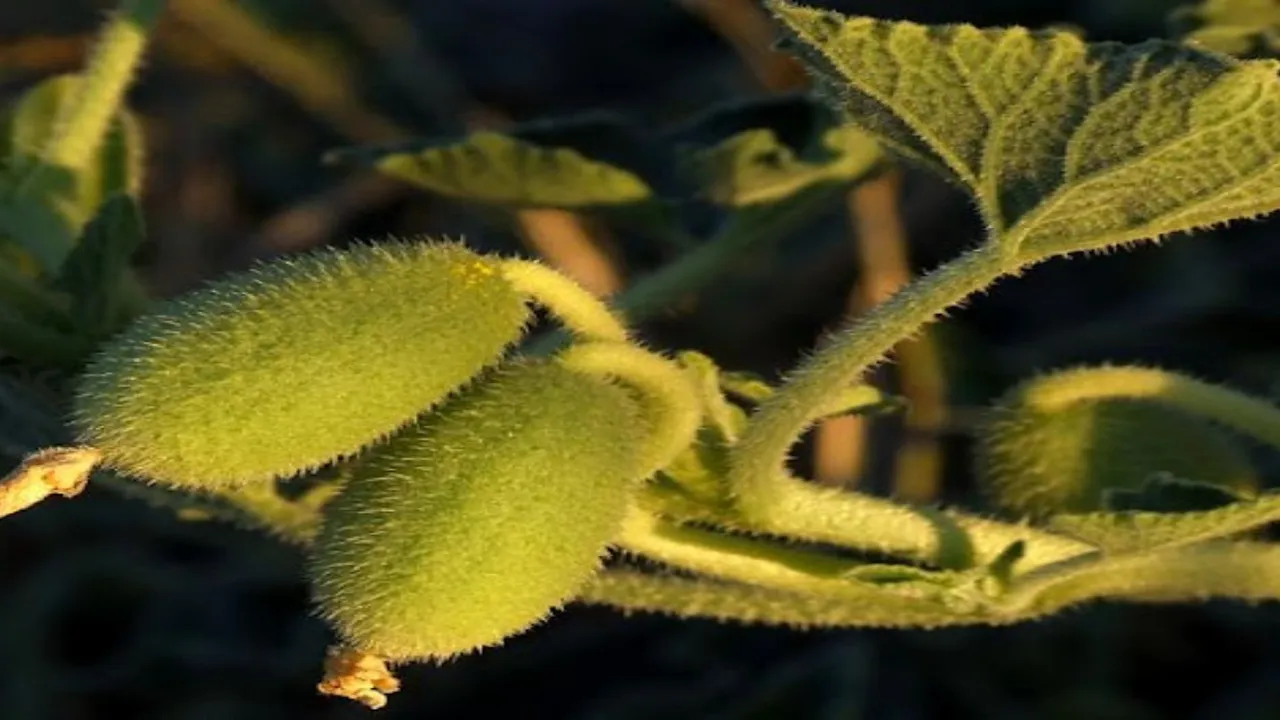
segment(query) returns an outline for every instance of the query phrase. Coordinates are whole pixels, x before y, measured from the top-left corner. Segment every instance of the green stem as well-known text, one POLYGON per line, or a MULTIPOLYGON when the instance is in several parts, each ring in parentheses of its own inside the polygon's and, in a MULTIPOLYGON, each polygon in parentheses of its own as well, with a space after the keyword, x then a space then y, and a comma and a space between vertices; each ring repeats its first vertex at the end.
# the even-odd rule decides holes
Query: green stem
POLYGON ((1280 599, 1280 547, 1271 543, 1233 542, 1210 542, 1169 550, 1158 550, 1145 553, 1069 560, 1024 576, 1009 595, 1000 600, 1002 612, 1012 620, 1044 616, 1091 600, 1114 599, 1147 602, 1177 602, 1200 601, 1212 598, 1230 598, 1253 601, 1280 599))
POLYGON ((75 170, 84 166, 94 154, 108 131, 112 119, 120 108, 124 94, 142 57, 149 33, 156 23, 164 6, 164 0, 125 0, 103 30, 74 97, 62 106, 55 121, 55 129, 41 155, 42 165, 75 170))
POLYGON ((628 342, 628 330, 606 305, 572 279, 537 261, 511 259, 502 262, 502 273, 506 280, 520 292, 531 297, 553 313, 569 331, 587 339, 605 341, 628 342))
POLYGON ((776 543, 722 533, 670 522, 634 507, 624 525, 617 544, 625 550, 685 570, 744 583, 793 592, 816 592, 829 595, 839 594, 839 587, 848 585, 839 580, 839 576, 856 568, 860 563, 828 555, 785 547, 776 543))
POLYGON ((1280 448, 1280 408, 1236 390, 1198 380, 1164 369, 1127 366, 1114 367, 1082 367, 1055 372, 1027 383, 1019 394, 1021 402, 1038 410, 1050 412, 1080 401, 1113 398, 1150 400, 1170 407, 1207 418, 1251 436, 1276 448, 1280 448))
POLYGON ((791 477, 785 470, 786 457, 792 445, 829 403, 830 399, 858 380, 897 345, 955 305, 984 289, 1007 272, 998 247, 984 246, 967 253, 917 281, 858 319, 853 326, 835 336, 776 392, 762 402, 732 454, 728 481, 744 520, 766 532, 862 547, 879 547, 951 568, 993 560, 1018 535, 1028 540, 1027 564, 1050 561, 1079 552, 1083 544, 1031 530, 952 514, 930 513, 867 496, 818 487, 791 477))
POLYGON ((9 200, 10 225, 23 228, 16 239, 34 258, 46 276, 55 278, 75 242, 76 228, 69 228, 67 219, 54 209, 56 197, 71 190, 84 167, 93 161, 120 110, 125 92, 141 59, 149 33, 156 23, 164 5, 164 0, 125 0, 100 33, 97 45, 70 98, 60 105, 49 138, 41 149, 38 159, 17 183, 9 200))
POLYGON ((702 412, 696 389, 682 368, 665 358, 627 343, 617 342, 590 342, 570 346, 558 356, 558 361, 579 372, 615 378, 636 388, 642 395, 649 425, 648 438, 639 474, 644 479, 666 466, 692 443, 701 424, 702 412))
POLYGON ((885 591, 867 593, 865 597, 853 598, 807 593, 795 593, 743 584, 657 575, 621 569, 601 572, 576 598, 576 602, 610 606, 625 612, 659 613, 684 618, 710 618, 715 620, 790 626, 798 628, 861 627, 928 628, 992 623, 994 619, 982 613, 964 614, 948 612, 933 601, 903 596, 885 591))
MULTIPOLYGON (((727 272, 736 260, 753 252, 763 245, 789 232, 845 192, 847 188, 843 186, 837 189, 812 189, 776 206, 744 209, 730 218, 721 231, 708 241, 693 248, 674 262, 641 279, 619 295, 611 305, 631 323, 641 322, 667 310, 676 299, 702 289, 727 272)), ((567 343, 569 337, 561 331, 541 338, 529 345, 527 352, 536 355, 550 354, 567 343)))
POLYGON ((628 570, 608 570, 597 576, 578 598, 579 602, 612 606, 627 612, 655 612, 682 617, 806 627, 937 627, 951 625, 1006 625, 1044 617, 1074 606, 1101 600, 1117 600, 1148 603, 1202 601, 1213 597, 1262 601, 1280 600, 1280 547, 1265 543, 1208 543, 1194 547, 1113 558, 1079 558, 1032 574, 1005 596, 992 599, 985 611, 944 615, 919 599, 886 597, 881 605, 876 594, 859 601, 822 594, 787 592, 771 588, 647 574, 628 570))

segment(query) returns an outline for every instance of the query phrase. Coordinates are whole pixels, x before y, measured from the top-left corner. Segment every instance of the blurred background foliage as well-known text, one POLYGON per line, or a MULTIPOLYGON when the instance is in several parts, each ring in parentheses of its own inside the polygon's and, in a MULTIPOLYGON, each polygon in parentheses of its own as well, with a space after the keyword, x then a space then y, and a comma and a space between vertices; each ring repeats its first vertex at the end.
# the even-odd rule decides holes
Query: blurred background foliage
MULTIPOLYGON (((804 90, 804 74, 768 47, 773 32, 750 0, 171 0, 130 104, 140 117, 148 148, 143 198, 149 236, 137 259, 151 292, 166 297, 254 261, 317 246, 396 235, 461 236, 482 250, 543 256, 603 296, 619 292, 699 241, 558 209, 477 206, 356 166, 321 162, 335 148, 457 135, 587 112, 623 113, 643 127, 675 127, 718 103, 804 90)), ((445 665, 409 667, 385 717, 703 718, 1280 718, 1280 623, 1280 609, 1216 603, 1173 607, 1095 606, 1046 621, 1012 628, 808 633, 617 615, 603 609, 574 608, 505 647, 445 665)), ((364 716, 364 708, 313 692, 329 630, 309 614, 297 553, 249 532, 159 510, 97 488, 73 502, 50 502, 0 523, 0 716, 7 718, 335 718, 364 716)), ((1272 219, 1215 230, 1120 254, 1055 261, 999 286, 899 352, 901 363, 877 379, 913 401, 906 416, 830 421, 796 450, 798 465, 819 480, 917 501, 983 506, 969 482, 967 434, 975 409, 1027 374, 1075 363, 1108 360, 1160 364, 1275 398, 1280 394, 1280 245, 1272 219)), ((966 198, 934 178, 906 168, 836 197, 783 239, 742 254, 715 284, 640 325, 652 346, 701 350, 727 368, 777 378, 825 332, 978 238, 981 230, 966 198)), ((1093 40, 1140 41, 1200 25, 1207 13, 1174 13, 1177 0, 833 0, 822 4, 840 11, 919 21, 1068 28, 1093 40)), ((0 105, 52 74, 77 71, 107 4, 85 0, 0 3, 0 105)), ((3 455, 11 465, 29 448, 58 441, 61 428, 20 408, 41 403, 39 375, 10 362, 3 385, 3 455)), ((1201 36, 1254 56, 1270 53, 1276 26, 1259 24, 1201 36)), ((1259 458, 1264 477, 1275 486, 1276 464, 1259 458)), ((1252 2, 1257 11, 1276 13, 1276 3, 1252 2)))

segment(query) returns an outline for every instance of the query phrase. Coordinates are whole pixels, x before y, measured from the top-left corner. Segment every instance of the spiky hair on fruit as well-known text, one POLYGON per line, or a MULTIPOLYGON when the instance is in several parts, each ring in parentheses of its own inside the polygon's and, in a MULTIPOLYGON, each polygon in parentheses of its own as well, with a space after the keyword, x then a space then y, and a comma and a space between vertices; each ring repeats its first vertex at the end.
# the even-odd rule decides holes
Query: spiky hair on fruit
POLYGON ((291 476, 356 453, 412 421, 495 362, 522 333, 531 314, 523 296, 501 277, 498 259, 476 254, 458 243, 391 241, 314 252, 260 264, 162 304, 107 343, 92 359, 76 387, 71 421, 80 442, 101 449, 105 465, 151 482, 193 489, 210 489, 291 476))
POLYGON ((976 433, 975 468, 978 484, 993 504, 1011 513, 1038 519, 1059 513, 1089 512, 1102 509, 1106 490, 1135 490, 1155 473, 1170 473, 1177 477, 1218 486, 1248 495, 1257 493, 1259 480, 1245 450, 1222 429, 1186 412, 1148 400, 1123 397, 1084 397, 1046 407, 1032 400, 1037 386, 1071 371, 1061 371, 1025 381, 1007 392, 990 410, 976 433))
POLYGON ((347 645, 394 662, 444 659, 495 645, 534 626, 572 598, 598 568, 621 523, 637 481, 641 415, 633 397, 620 385, 546 361, 524 361, 500 367, 385 443, 369 451, 345 487, 326 509, 323 527, 310 553, 309 570, 315 603, 347 645))

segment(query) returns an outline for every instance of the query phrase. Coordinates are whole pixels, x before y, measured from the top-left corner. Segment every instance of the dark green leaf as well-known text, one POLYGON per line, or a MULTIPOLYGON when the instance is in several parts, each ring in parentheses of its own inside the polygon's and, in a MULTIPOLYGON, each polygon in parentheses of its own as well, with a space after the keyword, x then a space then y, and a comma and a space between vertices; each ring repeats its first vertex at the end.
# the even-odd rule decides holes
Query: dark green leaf
POLYGON ((139 208, 129 195, 117 194, 108 199, 94 219, 86 226, 82 239, 68 257, 57 280, 57 286, 72 296, 71 315, 78 329, 87 337, 101 339, 113 334, 140 312, 145 298, 131 264, 131 259, 144 240, 143 222, 139 208))

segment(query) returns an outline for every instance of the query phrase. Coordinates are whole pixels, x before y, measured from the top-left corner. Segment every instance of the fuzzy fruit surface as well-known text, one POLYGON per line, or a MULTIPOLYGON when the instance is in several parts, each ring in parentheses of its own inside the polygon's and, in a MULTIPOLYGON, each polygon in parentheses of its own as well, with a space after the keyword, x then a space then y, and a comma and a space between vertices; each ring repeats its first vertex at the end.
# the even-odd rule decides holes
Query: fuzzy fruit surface
POLYGON ((1223 431, 1189 414, 1146 401, 1121 398, 1080 400, 1050 411, 1020 406, 1015 392, 994 410, 979 434, 975 454, 977 478, 988 497, 999 507, 1023 515, 1042 517, 1063 512, 1088 512, 1102 509, 1105 489, 1137 489, 1149 475, 1164 471, 1183 479, 1208 483, 1248 494, 1257 492, 1258 478, 1244 451, 1223 431))
POLYGON ((271 262, 220 280, 162 305, 109 342, 91 361, 77 388, 72 421, 81 441, 101 449, 106 465, 153 482, 186 488, 207 488, 265 481, 306 471, 357 451, 399 429, 492 364, 521 333, 530 313, 522 297, 502 278, 495 261, 454 244, 389 242, 320 252, 271 262))
POLYGON ((637 406, 626 389, 547 361, 502 367, 369 454, 331 505, 309 561, 314 600, 350 646, 395 661, 441 659, 491 646, 536 624, 572 597, 600 566, 601 559, 619 528, 636 481, 641 422, 637 406))

